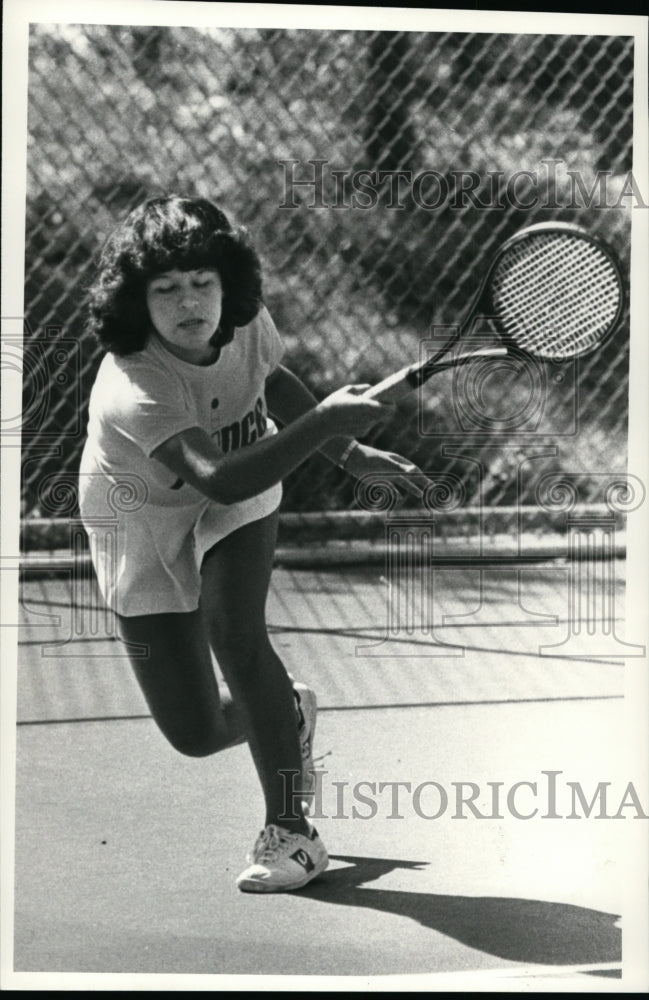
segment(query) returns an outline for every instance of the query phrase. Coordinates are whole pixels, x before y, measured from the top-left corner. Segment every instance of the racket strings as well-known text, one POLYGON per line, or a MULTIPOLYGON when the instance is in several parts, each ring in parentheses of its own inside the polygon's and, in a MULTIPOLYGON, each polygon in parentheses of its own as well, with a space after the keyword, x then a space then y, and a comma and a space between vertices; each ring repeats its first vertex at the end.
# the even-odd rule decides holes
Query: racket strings
POLYGON ((524 350, 542 357, 559 358, 573 357, 591 351, 607 335, 617 317, 622 295, 617 269, 604 250, 590 241, 572 234, 560 233, 538 233, 510 246, 499 261, 491 278, 491 299, 506 335, 524 350))

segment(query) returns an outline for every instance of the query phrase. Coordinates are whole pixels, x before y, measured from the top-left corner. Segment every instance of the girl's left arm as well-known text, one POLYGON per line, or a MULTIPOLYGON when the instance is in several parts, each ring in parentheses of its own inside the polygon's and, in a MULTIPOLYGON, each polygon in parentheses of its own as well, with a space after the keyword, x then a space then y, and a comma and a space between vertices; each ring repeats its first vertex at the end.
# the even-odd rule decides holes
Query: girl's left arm
MULTIPOLYGON (((347 437, 336 437, 328 440, 319 450, 333 463, 338 465, 357 479, 371 473, 377 474, 384 473, 402 477, 397 482, 407 491, 419 497, 431 482, 413 463, 399 455, 380 450, 347 437)), ((283 365, 279 365, 266 380, 265 393, 269 412, 285 425, 290 423, 317 405, 318 401, 300 378, 283 365)))

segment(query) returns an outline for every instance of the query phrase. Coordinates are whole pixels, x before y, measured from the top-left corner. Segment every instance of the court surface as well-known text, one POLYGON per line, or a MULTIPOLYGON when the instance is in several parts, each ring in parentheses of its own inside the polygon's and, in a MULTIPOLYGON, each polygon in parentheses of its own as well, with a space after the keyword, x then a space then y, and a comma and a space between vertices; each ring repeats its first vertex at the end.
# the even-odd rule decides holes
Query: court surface
POLYGON ((233 884, 263 820, 261 795, 246 746, 194 761, 176 754, 156 731, 112 629, 90 590, 81 592, 76 581, 24 576, 19 636, 14 969, 23 972, 128 974, 124 984, 139 983, 138 974, 195 975, 194 989, 213 976, 338 977, 334 989, 387 976, 438 977, 430 982, 471 984, 476 989, 545 988, 568 977, 577 991, 620 989, 621 915, 634 888, 630 856, 637 830, 629 818, 600 822, 584 813, 600 782, 610 782, 604 817, 616 813, 632 775, 618 754, 629 716, 623 676, 622 563, 614 565, 616 621, 613 634, 571 625, 567 567, 559 562, 528 566, 437 566, 425 592, 412 581, 387 581, 381 566, 336 570, 276 568, 267 612, 274 643, 292 674, 315 688, 320 702, 315 754, 322 773, 315 820, 332 858, 329 871, 299 893, 258 897, 238 893, 233 884))

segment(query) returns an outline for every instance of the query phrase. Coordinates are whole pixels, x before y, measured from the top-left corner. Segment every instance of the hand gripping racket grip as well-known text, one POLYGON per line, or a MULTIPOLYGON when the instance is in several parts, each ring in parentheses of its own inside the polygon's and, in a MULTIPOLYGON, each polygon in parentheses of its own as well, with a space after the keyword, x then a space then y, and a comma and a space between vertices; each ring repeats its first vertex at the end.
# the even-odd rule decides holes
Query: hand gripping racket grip
POLYGON ((480 358, 488 358, 493 359, 504 356, 508 353, 505 347, 491 347, 453 355, 449 359, 438 361, 431 365, 427 362, 417 362, 405 367, 364 392, 362 396, 382 402, 395 402, 422 385, 433 375, 441 371, 447 370, 480 358))

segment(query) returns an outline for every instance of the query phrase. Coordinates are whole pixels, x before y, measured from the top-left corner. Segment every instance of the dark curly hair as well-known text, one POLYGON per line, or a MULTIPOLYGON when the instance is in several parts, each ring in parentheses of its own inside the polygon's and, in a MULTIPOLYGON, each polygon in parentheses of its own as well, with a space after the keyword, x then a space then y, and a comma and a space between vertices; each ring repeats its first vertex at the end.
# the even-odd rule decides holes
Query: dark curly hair
POLYGON ((222 316, 212 342, 220 348, 232 340, 235 328, 247 325, 257 314, 262 304, 261 266, 256 252, 250 243, 245 229, 232 227, 224 213, 207 199, 173 196, 150 198, 131 212, 109 237, 100 256, 96 276, 89 290, 89 328, 107 351, 123 356, 143 349, 152 327, 146 302, 146 284, 158 274, 172 270, 188 271, 208 267, 218 270, 223 290, 222 316))

